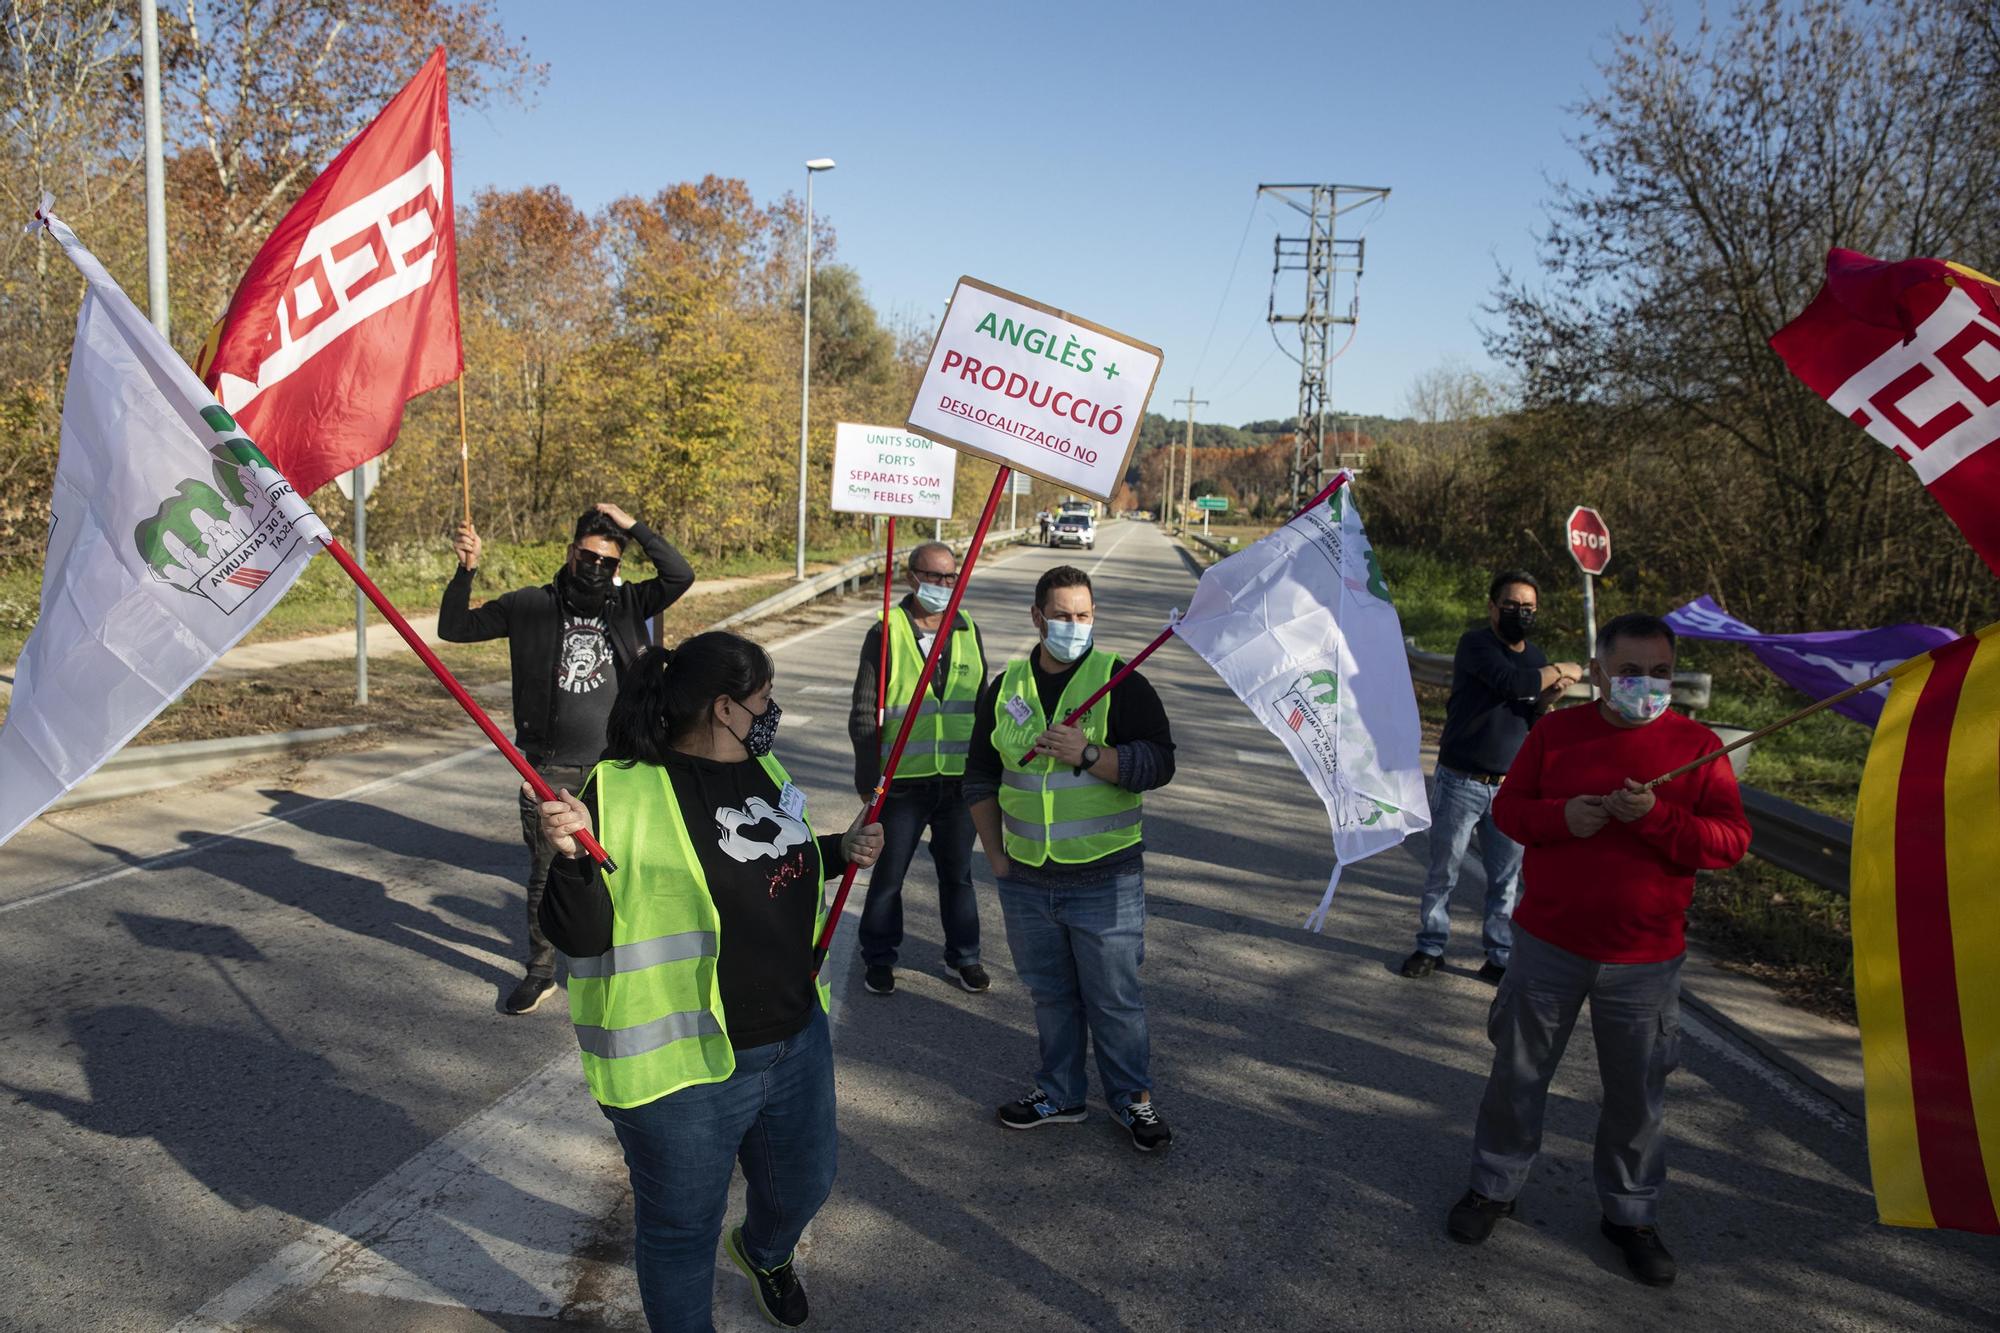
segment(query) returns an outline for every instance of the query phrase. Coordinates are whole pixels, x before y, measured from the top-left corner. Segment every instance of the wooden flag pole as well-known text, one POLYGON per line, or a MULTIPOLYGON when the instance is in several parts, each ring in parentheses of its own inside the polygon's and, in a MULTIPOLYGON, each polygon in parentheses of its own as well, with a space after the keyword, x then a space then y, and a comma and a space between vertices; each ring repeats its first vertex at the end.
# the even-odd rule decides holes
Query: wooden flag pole
MULTIPOLYGON (((1011 470, 1003 465, 998 468, 993 487, 973 535, 943 617, 939 632, 934 638, 913 692, 913 706, 905 711, 900 728, 868 807, 858 823, 864 825, 875 822, 885 801, 886 794, 935 671, 939 656, 955 622, 958 610, 1011 470)), ((850 862, 846 869, 815 952, 813 973, 816 978, 826 959, 839 920, 859 868, 850 862)))
POLYGON ((890 646, 888 618, 890 610, 894 568, 895 515, 888 515, 886 521, 886 532, 883 605, 880 639, 878 647, 878 707, 877 712, 878 750, 885 721, 886 695, 890 646))
MULTIPOLYGON (((342 545, 330 536, 323 539, 322 545, 396 630, 467 714, 544 802, 556 799, 555 793, 466 691, 342 545)), ((618 869, 589 830, 579 830, 574 836, 607 875, 618 869)))
POLYGON ((1832 706, 1894 679, 1921 662, 1960 643, 1979 637, 1977 632, 1916 656, 1838 693, 1816 701, 1810 705, 1677 768, 1646 783, 1643 790, 1650 791, 1660 785, 1832 706))
POLYGON ((467 428, 464 374, 462 369, 457 381, 458 426, 461 450, 461 473, 465 524, 470 526, 472 522, 469 477, 469 450, 467 440, 467 428))
MULTIPOLYGON (((1060 725, 1071 726, 1088 713, 1089 709, 1135 670, 1174 634, 1175 626, 1171 624, 1152 641, 1127 662, 1103 685, 1067 716, 1060 725)), ((1348 474, 1344 472, 1297 511, 1287 523, 1294 521, 1330 496, 1348 480, 1348 474)), ((1024 765, 1032 761, 1035 757, 1032 749, 1019 760, 1024 765)))

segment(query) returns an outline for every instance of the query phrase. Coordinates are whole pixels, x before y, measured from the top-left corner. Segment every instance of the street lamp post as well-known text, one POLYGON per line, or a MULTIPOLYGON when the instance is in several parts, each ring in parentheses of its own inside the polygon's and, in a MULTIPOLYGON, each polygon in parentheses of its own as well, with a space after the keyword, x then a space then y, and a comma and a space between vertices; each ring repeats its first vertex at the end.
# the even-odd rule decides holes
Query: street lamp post
POLYGON ((813 178, 816 173, 833 169, 836 164, 831 158, 817 158, 805 162, 807 173, 807 205, 804 231, 805 271, 802 364, 801 416, 798 458, 798 497, 795 578, 800 581, 805 579, 808 499, 808 427, 809 405, 811 289, 813 262, 813 211, 812 202, 813 178))

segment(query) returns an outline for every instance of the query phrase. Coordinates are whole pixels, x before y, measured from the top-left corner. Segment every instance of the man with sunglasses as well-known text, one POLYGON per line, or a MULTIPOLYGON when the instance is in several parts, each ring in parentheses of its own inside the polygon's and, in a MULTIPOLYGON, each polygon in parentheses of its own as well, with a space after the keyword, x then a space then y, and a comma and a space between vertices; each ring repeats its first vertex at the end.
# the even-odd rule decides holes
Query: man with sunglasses
MULTIPOLYGON (((453 545, 460 565, 444 591, 437 632, 445 642, 468 643, 505 637, 509 640, 516 745, 552 788, 576 791, 605 748, 607 720, 621 673, 630 668, 648 642, 647 621, 678 600, 694 582, 694 570, 673 546, 615 504, 600 503, 578 517, 565 561, 549 584, 513 590, 474 609, 468 604, 474 575, 482 552, 482 541, 470 522, 461 524, 453 545), (642 583, 621 583, 617 576, 625 546, 635 540, 659 573, 642 583)), ((539 928, 538 911, 554 850, 542 835, 537 803, 523 797, 520 830, 530 853, 526 908, 528 943, 526 974, 503 1003, 507 1014, 524 1014, 536 1008, 554 986, 555 950, 539 928)))
MULTIPOLYGON (((978 697, 986 681, 986 664, 976 628, 962 609, 947 636, 880 815, 885 844, 871 874, 858 932, 867 990, 877 995, 892 995, 903 932, 901 884, 927 827, 937 877, 947 967, 965 991, 988 991, 991 981, 980 960, 979 922, 971 871, 974 830, 962 789, 978 697)), ((855 788, 865 801, 871 796, 903 720, 916 700, 916 684, 957 581, 958 561, 948 545, 930 541, 911 550, 905 575, 908 594, 864 640, 852 698, 849 729, 855 756, 855 788), (885 650, 888 663, 886 691, 877 702, 885 650)))

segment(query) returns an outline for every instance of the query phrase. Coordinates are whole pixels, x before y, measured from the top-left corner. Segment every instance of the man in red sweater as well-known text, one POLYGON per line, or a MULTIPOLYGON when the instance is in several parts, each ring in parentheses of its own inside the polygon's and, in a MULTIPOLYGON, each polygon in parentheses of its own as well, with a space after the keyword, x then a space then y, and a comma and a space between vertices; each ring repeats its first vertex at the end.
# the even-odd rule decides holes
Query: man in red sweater
POLYGON ((1478 1115, 1469 1192, 1449 1212, 1448 1234, 1465 1244, 1481 1243, 1513 1208, 1540 1147, 1548 1088, 1584 1001, 1588 998, 1603 1091, 1593 1167, 1604 1231, 1640 1282, 1660 1287, 1674 1281, 1675 1263, 1656 1232, 1657 1203, 1665 1180, 1663 1129, 1665 1080, 1677 1064, 1679 975, 1695 870, 1729 868, 1746 853, 1751 836, 1729 763, 1712 761, 1649 792, 1643 783, 1721 746, 1712 730, 1668 710, 1674 664, 1674 633, 1655 616, 1618 616, 1599 632, 1591 671, 1601 702, 1550 714, 1529 732, 1493 804, 1493 819, 1503 833, 1524 845, 1523 894, 1515 912, 1512 962, 1493 999, 1488 1026, 1496 1056, 1478 1115))

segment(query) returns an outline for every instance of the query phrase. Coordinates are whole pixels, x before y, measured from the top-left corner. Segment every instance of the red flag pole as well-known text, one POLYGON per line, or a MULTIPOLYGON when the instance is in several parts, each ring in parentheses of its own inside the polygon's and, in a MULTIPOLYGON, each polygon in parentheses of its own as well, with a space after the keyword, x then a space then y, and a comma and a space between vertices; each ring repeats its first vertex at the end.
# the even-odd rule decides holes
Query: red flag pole
POLYGON ((883 601, 880 639, 878 649, 878 707, 877 712, 878 750, 885 718, 887 681, 888 677, 889 643, 888 617, 890 612, 894 565, 893 561, 895 526, 895 515, 887 516, 883 601))
MULTIPOLYGON (((1004 465, 999 467, 992 489, 974 533, 937 633, 934 638, 912 695, 913 705, 906 710, 899 731, 861 823, 875 822, 934 673, 939 656, 955 622, 958 610, 1011 470, 1004 465)), ((814 974, 815 978, 826 960, 837 925, 859 868, 848 864, 815 952, 814 974)), ((882 646, 885 659, 888 645, 882 646)))
MULTIPOLYGON (((395 629, 482 731, 544 802, 557 799, 554 792, 465 690, 412 627, 338 541, 330 536, 323 539, 323 546, 395 629)), ((579 830, 574 836, 606 874, 615 872, 617 867, 588 830, 579 830)))
MULTIPOLYGON (((1064 719, 1060 725, 1074 725, 1097 702, 1128 676, 1174 634, 1176 628, 1170 624, 1150 643, 1121 667, 1105 685, 1100 688, 1064 719)), ((1348 480, 1348 474, 1343 472, 1311 500, 1298 510, 1287 523, 1292 522, 1328 498, 1348 480)), ((1035 758, 1032 750, 1020 758, 1023 766, 1035 758)))

